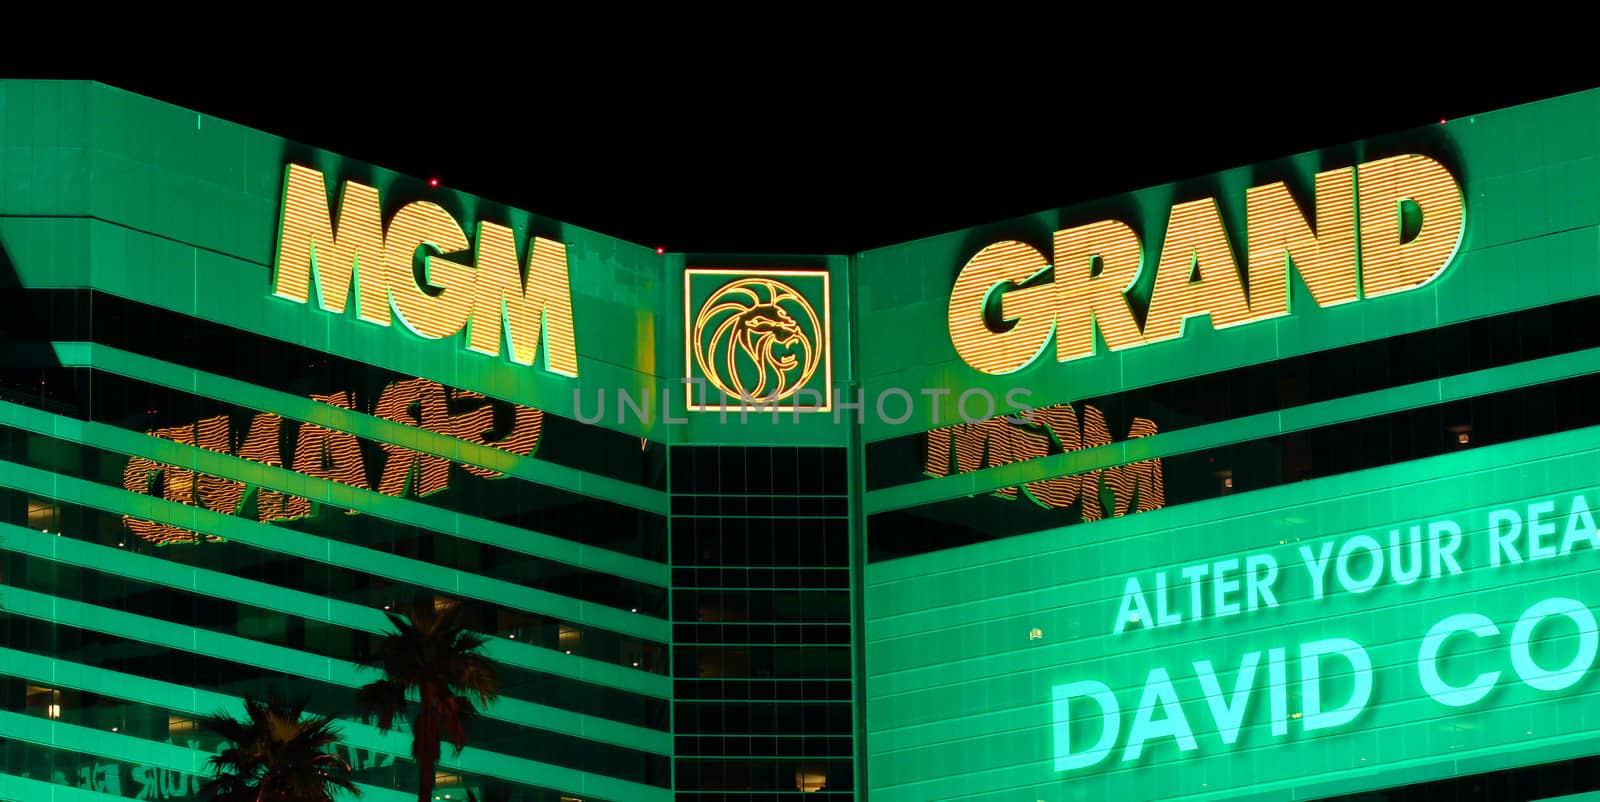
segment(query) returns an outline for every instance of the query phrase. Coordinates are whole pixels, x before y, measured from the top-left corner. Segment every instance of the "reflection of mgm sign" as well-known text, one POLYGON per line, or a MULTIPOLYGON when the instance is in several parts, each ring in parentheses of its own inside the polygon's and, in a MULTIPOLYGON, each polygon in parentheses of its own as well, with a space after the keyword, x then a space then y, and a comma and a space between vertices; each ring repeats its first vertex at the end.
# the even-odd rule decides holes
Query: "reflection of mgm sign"
POLYGON ((702 378, 710 385, 690 399, 690 409, 702 410, 741 406, 824 411, 830 409, 831 367, 829 363, 827 274, 819 271, 766 271, 690 270, 686 276, 686 363, 691 377, 702 378))

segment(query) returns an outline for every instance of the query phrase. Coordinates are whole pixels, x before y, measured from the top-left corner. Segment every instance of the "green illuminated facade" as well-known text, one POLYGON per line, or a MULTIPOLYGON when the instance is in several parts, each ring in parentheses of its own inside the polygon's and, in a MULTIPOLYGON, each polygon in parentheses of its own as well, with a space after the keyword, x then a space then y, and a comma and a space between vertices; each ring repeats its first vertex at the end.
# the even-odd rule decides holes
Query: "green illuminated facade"
POLYGON ((752 802, 793 798, 985 802, 1148 799, 1430 798, 1466 777, 1523 801, 1599 789, 1596 681, 1600 484, 1600 92, 1581 94, 849 256, 668 255, 93 83, 0 82, 0 684, 0 800, 194 799, 216 743, 197 719, 273 689, 310 698, 310 710, 339 717, 363 799, 416 799, 409 735, 360 721, 353 696, 385 611, 419 598, 460 607, 502 668, 502 694, 437 770, 435 797, 598 802, 752 802))

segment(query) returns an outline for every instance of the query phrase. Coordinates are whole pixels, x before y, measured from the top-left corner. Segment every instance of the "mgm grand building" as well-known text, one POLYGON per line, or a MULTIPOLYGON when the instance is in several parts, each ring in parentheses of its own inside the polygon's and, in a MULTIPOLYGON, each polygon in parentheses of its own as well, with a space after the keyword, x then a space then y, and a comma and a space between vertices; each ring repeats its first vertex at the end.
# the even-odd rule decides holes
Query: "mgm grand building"
POLYGON ((468 799, 537 802, 1055 802, 1113 800, 1571 800, 1600 798, 1600 90, 1553 99, 860 253, 782 256, 664 253, 93 82, 1 81, 0 94, 0 801, 198 800, 221 742, 203 720, 276 692, 339 724, 336 752, 371 802, 468 799), (500 692, 423 783, 407 729, 380 730, 356 702, 392 613, 420 600, 454 610, 499 668, 500 692))

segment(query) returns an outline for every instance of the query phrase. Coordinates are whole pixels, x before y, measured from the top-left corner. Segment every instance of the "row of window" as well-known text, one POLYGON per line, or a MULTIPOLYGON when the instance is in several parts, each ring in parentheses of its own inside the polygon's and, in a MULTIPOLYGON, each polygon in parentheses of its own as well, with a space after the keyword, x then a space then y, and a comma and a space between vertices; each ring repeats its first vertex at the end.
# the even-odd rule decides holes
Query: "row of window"
MULTIPOLYGON (((0 688, 4 689, 6 710, 132 737, 210 752, 216 751, 221 741, 191 715, 86 692, 48 687, 9 677, 0 677, 0 688)), ((12 739, 0 740, 0 772, 122 797, 155 800, 201 801, 200 784, 211 775, 195 775, 12 739)), ((350 764, 355 782, 415 794, 419 772, 409 757, 384 754, 340 744, 332 751, 350 764)), ((469 789, 481 799, 488 788, 510 793, 515 802, 601 802, 590 796, 582 800, 556 791, 465 773, 442 770, 436 773, 435 795, 463 801, 469 789)))
MULTIPOLYGON (((32 591, 184 626, 275 644, 306 653, 356 663, 370 658, 377 635, 326 621, 304 618, 227 599, 150 583, 133 576, 90 569, 15 552, 0 552, 8 582, 32 591)), ((539 623, 515 622, 508 627, 514 639, 579 654, 606 648, 616 649, 615 660, 639 663, 645 659, 645 648, 636 642, 607 643, 594 632, 548 620, 539 623)), ((543 688, 548 682, 566 680, 562 685, 580 693, 578 698, 596 702, 597 687, 506 663, 502 675, 505 695, 529 701, 514 691, 524 686, 548 698, 559 699, 552 689, 543 688)), ((433 603, 458 606, 464 623, 484 623, 481 607, 471 602, 432 596, 433 603)), ((631 720, 649 719, 649 708, 601 703, 598 707, 614 717, 619 708, 627 711, 631 720)), ((651 645, 649 661, 660 662, 661 648, 651 645)), ((470 628, 507 637, 507 632, 477 627, 470 628)), ((557 706, 571 707, 576 699, 557 706)))
POLYGON ((675 692, 676 780, 679 798, 754 802, 783 791, 849 798, 853 789, 850 614, 851 539, 849 534, 845 449, 793 448, 677 447, 672 450, 674 623, 673 671, 675 692))
MULTIPOLYGON (((350 720, 359 719, 360 713, 355 701, 355 689, 312 678, 285 674, 270 668, 224 657, 189 653, 112 634, 10 614, 0 626, 5 647, 177 685, 202 689, 237 697, 250 696, 263 697, 274 691, 287 698, 307 697, 309 711, 350 720)), ((535 729, 532 722, 518 723, 481 715, 471 722, 472 744, 486 750, 645 784, 667 785, 669 758, 553 731, 535 729)), ((110 723, 121 733, 157 740, 166 738, 166 714, 146 714, 142 718, 110 723)), ((128 705, 113 699, 112 707, 125 709, 128 705)))
MULTIPOLYGON (((1162 433, 1208 424, 1556 355, 1600 347, 1600 329, 1592 324, 1600 314, 1599 296, 1514 312, 1205 375, 1078 401, 1103 412, 1117 440, 1134 417, 1149 419, 1162 433)), ((927 434, 916 434, 868 444, 866 452, 868 490, 927 479, 922 472, 927 434)))
MULTIPOLYGON (((1166 507, 1300 481, 1357 471, 1479 447, 1600 425, 1600 407, 1590 401, 1600 390, 1600 373, 1259 439, 1161 458, 1156 469, 1163 481, 1166 507)), ((876 514, 868 518, 868 556, 873 561, 903 557, 1081 522, 1079 507, 1048 508, 1032 502, 1021 492, 1007 497, 985 494, 876 514)), ((1095 481, 1102 472, 1087 474, 1087 481, 1095 481)))
POLYGON ((724 590, 755 589, 829 589, 848 590, 850 578, 848 567, 831 568, 725 568, 685 567, 673 569, 672 579, 675 589, 724 590))
MULTIPOLYGON (((801 496, 808 495, 846 495, 848 486, 847 469, 844 448, 763 447, 678 447, 671 451, 671 486, 673 494, 753 495, 801 496)), ((756 503, 755 499, 746 499, 746 503, 756 503)))
MULTIPOLYGON (((761 793, 745 791, 731 793, 713 792, 698 792, 680 791, 675 796, 676 802, 795 802, 795 791, 782 791, 761 793)), ((804 797, 809 802, 841 802, 857 799, 853 791, 832 791, 824 789, 814 792, 808 792, 815 795, 804 797)))
POLYGON ((679 678, 784 679, 836 678, 849 677, 851 670, 851 649, 847 646, 804 645, 786 646, 674 644, 674 676, 679 678))
MULTIPOLYGON (((656 561, 665 561, 665 518, 629 506, 499 474, 376 441, 102 371, 85 368, 0 368, 0 381, 14 385, 36 380, 53 389, 52 397, 73 399, 68 414, 316 477, 325 478, 476 518, 498 522, 656 561), (108 408, 130 411, 113 416, 103 412, 108 408)), ((197 483, 192 473, 124 455, 119 465, 109 458, 100 468, 117 482, 152 495, 263 521, 293 520, 305 514, 292 499, 280 499, 270 511, 262 505, 270 494, 243 491, 234 484, 209 477, 197 483)), ((464 437, 493 417, 497 428, 482 438, 518 454, 549 440, 539 419, 502 405, 467 399, 460 410, 451 409, 442 394, 428 399, 389 399, 386 414, 423 422, 435 430, 459 426, 464 437), (451 422, 476 418, 477 424, 451 422)), ((37 404, 42 394, 13 394, 14 402, 37 404)), ((331 402, 334 406, 365 402, 341 395, 331 402)))
POLYGON ((848 594, 830 593, 821 594, 798 590, 759 588, 727 589, 723 588, 693 589, 678 588, 672 591, 676 622, 768 622, 780 624, 791 623, 850 623, 851 615, 848 594))
MULTIPOLYGON (((347 568, 271 553, 228 541, 159 548, 128 538, 119 516, 101 510, 36 498, 0 487, 0 521, 146 556, 162 559, 376 609, 387 609, 414 599, 438 596, 435 590, 362 573, 347 568)), ((166 589, 161 598, 114 596, 117 604, 139 604, 150 617, 179 619, 204 628, 209 623, 220 631, 352 661, 362 657, 369 635, 324 622, 300 618, 200 595, 166 589)), ((657 673, 666 672, 666 646, 480 600, 463 598, 461 614, 469 629, 531 645, 657 673)), ((504 679, 509 684, 540 689, 538 696, 527 700, 644 726, 665 727, 665 701, 507 664, 504 679)), ((94 592, 103 578, 107 587, 144 585, 135 578, 92 572, 97 580, 63 584, 60 593, 94 592)), ((55 567, 39 575, 39 582, 53 582, 65 572, 85 570, 53 563, 55 567)), ((12 584, 37 589, 16 579, 12 584)))
MULTIPOLYGON (((491 578, 553 591, 577 589, 577 597, 596 596, 620 603, 650 606, 626 608, 643 616, 664 607, 666 590, 592 571, 568 571, 562 564, 496 548, 498 560, 485 560, 483 544, 369 516, 353 516, 318 504, 310 518, 274 524, 338 542, 344 542, 420 562, 472 573, 472 568, 481 568, 491 578), (560 570, 566 581, 541 582, 547 569, 560 570)), ((87 520, 74 521, 74 527, 44 523, 37 528, 68 533, 72 536, 226 573, 260 558, 261 551, 241 544, 218 542, 216 538, 159 522, 150 522, 79 507, 87 520), (187 535, 184 542, 174 543, 145 537, 152 526, 187 535), (108 518, 118 522, 107 528, 108 518)), ((110 476, 95 467, 114 464, 118 456, 99 449, 0 426, 0 454, 11 460, 57 472, 111 484, 110 476)), ((285 586, 336 598, 341 591, 377 593, 384 604, 392 604, 397 593, 431 595, 421 589, 330 566, 328 572, 345 574, 337 586, 319 589, 309 583, 314 577, 290 578, 285 586)), ((626 637, 589 627, 600 643, 620 642, 626 637)), ((499 624, 501 605, 482 601, 485 617, 499 624)), ((549 618, 531 613, 511 614, 526 623, 549 618)), ((39 500, 33 506, 46 510, 73 508, 71 504, 51 505, 39 500)), ((45 517, 36 509, 33 517, 45 517)))
POLYGON ((845 644, 850 644, 850 627, 845 623, 810 623, 788 624, 760 623, 718 623, 674 624, 673 641, 677 644, 845 644))
POLYGON ((843 517, 848 515, 848 498, 843 496, 826 496, 774 495, 754 496, 698 494, 673 495, 671 511, 674 515, 741 518, 786 517, 798 518, 815 517, 843 517))
MULTIPOLYGON (((13 341, 91 341, 252 384, 299 395, 384 386, 414 377, 98 291, 75 289, 0 290, 0 318, 13 341)), ((544 438, 537 457, 541 460, 658 489, 665 487, 665 445, 640 441, 637 437, 546 413, 544 438)), ((50 386, 35 383, 10 389, 38 395, 62 406, 76 406, 81 400, 50 386)), ((140 411, 139 402, 131 400, 124 409, 105 409, 107 420, 140 411)))
POLYGON ((852 738, 843 736, 681 736, 676 739, 679 752, 691 754, 717 754, 732 757, 840 758, 849 759, 853 756, 854 743, 852 738))
MULTIPOLYGON (((677 788, 707 791, 729 790, 750 791, 799 791, 807 793, 830 791, 851 791, 854 787, 850 760, 837 760, 738 758, 732 759, 685 759, 677 762, 677 788)), ((743 796, 734 797, 728 799, 747 799, 743 796)))
POLYGON ((739 701, 751 700, 756 701, 806 702, 847 701, 853 698, 853 686, 849 679, 842 678, 824 679, 757 679, 717 677, 713 678, 674 679, 673 684, 676 698, 739 701))
POLYGON ((737 567, 849 565, 849 527, 847 519, 739 518, 701 518, 674 516, 671 558, 675 566, 737 567))

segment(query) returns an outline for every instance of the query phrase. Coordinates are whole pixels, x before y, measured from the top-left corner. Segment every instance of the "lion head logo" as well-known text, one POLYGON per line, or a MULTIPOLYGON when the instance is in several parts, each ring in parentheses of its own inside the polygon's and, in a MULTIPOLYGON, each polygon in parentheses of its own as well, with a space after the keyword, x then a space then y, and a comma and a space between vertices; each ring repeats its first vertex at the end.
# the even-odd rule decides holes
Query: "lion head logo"
POLYGON ((698 369, 712 384, 731 398, 761 403, 773 403, 793 395, 811 379, 824 359, 815 337, 822 330, 814 309, 793 287, 771 278, 741 278, 722 285, 704 301, 692 325, 691 348, 698 369))

